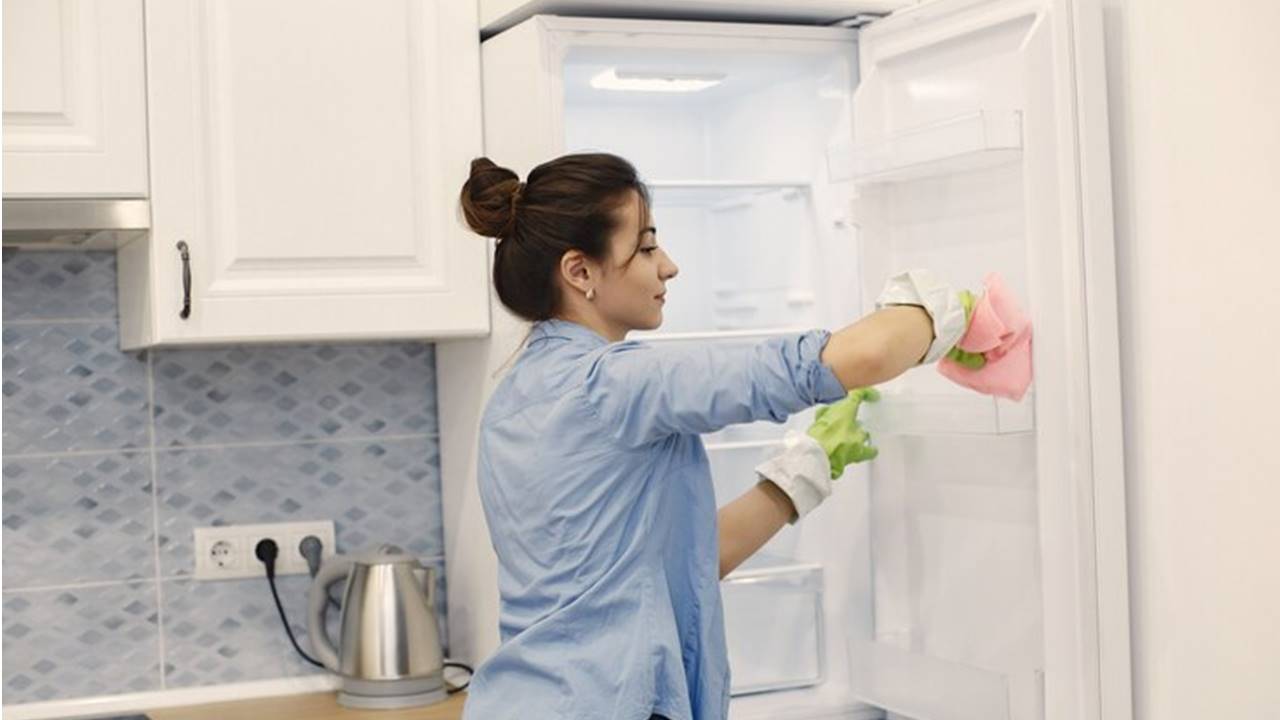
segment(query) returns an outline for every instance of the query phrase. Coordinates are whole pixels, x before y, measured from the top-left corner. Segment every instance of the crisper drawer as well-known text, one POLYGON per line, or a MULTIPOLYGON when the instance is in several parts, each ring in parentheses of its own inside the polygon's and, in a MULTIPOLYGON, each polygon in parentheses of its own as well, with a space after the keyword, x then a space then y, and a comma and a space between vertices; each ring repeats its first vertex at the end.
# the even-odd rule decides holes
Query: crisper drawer
POLYGON ((822 682, 825 676, 824 624, 823 619, 823 571, 820 565, 800 564, 774 556, 758 555, 723 580, 722 589, 732 681, 731 694, 736 695, 810 686, 822 682))

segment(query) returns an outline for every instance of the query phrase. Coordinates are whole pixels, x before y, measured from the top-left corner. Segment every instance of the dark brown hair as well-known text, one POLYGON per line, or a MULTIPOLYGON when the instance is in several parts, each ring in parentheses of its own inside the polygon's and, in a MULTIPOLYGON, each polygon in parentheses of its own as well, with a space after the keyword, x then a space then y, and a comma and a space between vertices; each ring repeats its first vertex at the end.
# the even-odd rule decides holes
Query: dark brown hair
POLYGON ((608 153, 566 155, 545 163, 530 172, 526 183, 521 183, 517 174, 483 157, 472 160, 470 176, 461 190, 461 208, 468 224, 477 234, 498 239, 492 278, 501 302, 514 313, 530 321, 552 318, 561 303, 554 279, 564 253, 574 248, 599 261, 609 258, 609 237, 619 224, 616 212, 626 201, 630 190, 638 192, 647 208, 650 195, 632 165, 624 159, 608 153))

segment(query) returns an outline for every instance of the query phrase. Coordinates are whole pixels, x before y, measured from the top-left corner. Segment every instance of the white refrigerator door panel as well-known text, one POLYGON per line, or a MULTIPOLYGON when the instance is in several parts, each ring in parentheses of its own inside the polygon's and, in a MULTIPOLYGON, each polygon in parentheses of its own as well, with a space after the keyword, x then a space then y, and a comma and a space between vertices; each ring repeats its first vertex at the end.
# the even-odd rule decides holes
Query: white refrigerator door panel
POLYGON ((1126 689, 1101 675, 1105 669, 1128 677, 1128 642, 1103 633, 1125 628, 1126 588, 1109 555, 1124 552, 1119 448, 1097 430, 1118 428, 1119 403, 1114 328, 1114 278, 1105 274, 1113 250, 1105 203, 1087 203, 1106 189, 1106 144, 1097 124, 1099 77, 1079 77, 1080 57, 1099 51, 1097 7, 1086 0, 937 0, 875 22, 860 34, 860 83, 855 96, 853 143, 834 149, 828 163, 834 177, 852 180, 858 189, 852 212, 862 251, 864 305, 892 271, 929 266, 963 287, 978 288, 986 272, 999 271, 1034 319, 1035 389, 1020 402, 997 400, 956 387, 929 368, 916 369, 884 387, 883 402, 868 408, 867 422, 881 440, 881 455, 870 468, 870 600, 875 620, 865 635, 850 635, 851 680, 858 698, 917 720, 1129 718, 1126 689), (1096 316, 1103 332, 1091 333, 1088 319, 1096 316))

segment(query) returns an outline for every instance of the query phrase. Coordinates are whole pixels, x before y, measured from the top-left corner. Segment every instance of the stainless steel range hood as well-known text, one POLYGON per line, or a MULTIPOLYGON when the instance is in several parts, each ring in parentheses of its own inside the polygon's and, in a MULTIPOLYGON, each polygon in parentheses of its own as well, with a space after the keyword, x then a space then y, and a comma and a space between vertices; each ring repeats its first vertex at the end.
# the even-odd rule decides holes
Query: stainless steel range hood
POLYGON ((96 198, 74 199, 7 199, 3 199, 3 245, 19 247, 68 247, 95 249, 114 249, 145 233, 150 227, 150 205, 147 199, 112 199, 96 198))

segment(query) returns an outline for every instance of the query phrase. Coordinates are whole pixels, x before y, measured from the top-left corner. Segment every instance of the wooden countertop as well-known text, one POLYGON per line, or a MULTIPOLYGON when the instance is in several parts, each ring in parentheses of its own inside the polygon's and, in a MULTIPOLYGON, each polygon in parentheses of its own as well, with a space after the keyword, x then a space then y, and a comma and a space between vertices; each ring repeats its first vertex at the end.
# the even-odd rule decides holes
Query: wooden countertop
POLYGON ((397 710, 357 710, 341 707, 336 701, 337 691, 314 693, 151 710, 145 713, 152 720, 458 720, 461 716, 466 693, 458 693, 435 705, 397 710))

